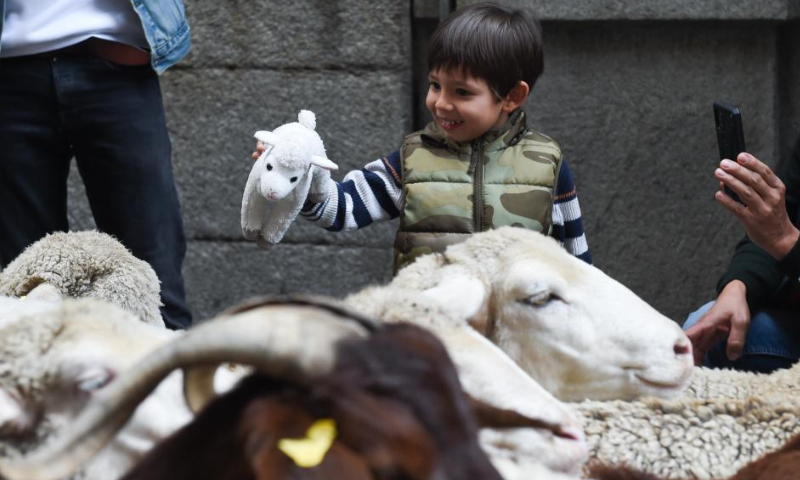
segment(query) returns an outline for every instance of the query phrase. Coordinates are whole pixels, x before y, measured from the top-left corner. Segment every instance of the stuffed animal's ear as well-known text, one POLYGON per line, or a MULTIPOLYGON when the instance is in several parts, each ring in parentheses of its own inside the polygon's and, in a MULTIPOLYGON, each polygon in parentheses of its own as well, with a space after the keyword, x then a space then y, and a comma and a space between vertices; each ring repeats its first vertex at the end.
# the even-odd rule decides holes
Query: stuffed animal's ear
POLYGON ((275 146, 279 141, 279 137, 272 132, 268 131, 257 131, 254 135, 255 138, 259 140, 268 145, 275 146))
POLYGON ((315 155, 311 155, 311 164, 327 170, 338 170, 338 165, 335 163, 324 157, 319 156, 315 155))

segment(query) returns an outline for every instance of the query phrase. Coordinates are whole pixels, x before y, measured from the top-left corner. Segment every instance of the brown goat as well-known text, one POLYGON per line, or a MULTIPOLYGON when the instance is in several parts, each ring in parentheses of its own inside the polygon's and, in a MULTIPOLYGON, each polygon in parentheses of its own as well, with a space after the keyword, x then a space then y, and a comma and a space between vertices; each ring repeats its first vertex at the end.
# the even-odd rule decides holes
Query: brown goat
MULTIPOLYGON (((774 452, 769 453, 745 466, 727 480, 795 480, 800 479, 800 434, 789 440, 782 448, 774 452)), ((625 467, 615 467, 600 464, 589 467, 590 477, 599 480, 662 480, 660 477, 625 467)))
POLYGON ((477 410, 461 389, 454 366, 440 342, 425 330, 409 325, 387 325, 365 339, 346 340, 339 345, 336 367, 331 374, 309 387, 302 387, 261 375, 248 376, 238 387, 208 405, 194 421, 164 441, 152 451, 123 480, 214 480, 341 479, 419 480, 436 479, 459 480, 501 480, 500 476, 479 446, 477 416, 489 426, 548 426, 506 411, 493 412, 484 406, 477 410), (302 437, 310 425, 318 418, 333 418, 339 433, 321 464, 311 468, 301 468, 277 448, 279 439, 302 437))

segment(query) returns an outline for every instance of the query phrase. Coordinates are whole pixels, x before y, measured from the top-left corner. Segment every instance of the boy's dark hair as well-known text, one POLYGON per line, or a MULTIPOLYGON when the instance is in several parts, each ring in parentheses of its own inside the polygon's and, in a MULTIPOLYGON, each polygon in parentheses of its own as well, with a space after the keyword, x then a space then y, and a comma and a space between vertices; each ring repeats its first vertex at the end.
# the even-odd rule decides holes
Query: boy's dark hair
POLYGON ((504 98, 520 80, 526 82, 531 89, 544 69, 542 36, 540 24, 526 8, 511 8, 493 3, 476 3, 457 10, 438 26, 430 38, 428 53, 428 71, 439 69, 459 69, 474 77, 484 79, 499 98, 504 98))

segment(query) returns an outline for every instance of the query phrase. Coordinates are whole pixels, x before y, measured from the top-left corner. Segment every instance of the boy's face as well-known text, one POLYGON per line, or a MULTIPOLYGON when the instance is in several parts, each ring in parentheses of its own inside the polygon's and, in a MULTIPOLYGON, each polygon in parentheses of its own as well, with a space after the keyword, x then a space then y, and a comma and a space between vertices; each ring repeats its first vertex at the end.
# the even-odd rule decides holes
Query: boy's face
POLYGON ((476 139, 493 127, 503 125, 510 115, 504 108, 505 102, 497 98, 485 80, 467 75, 459 69, 445 70, 438 69, 429 72, 429 80, 430 84, 426 99, 426 105, 432 115, 435 122, 443 129, 447 136, 458 142, 467 142, 476 139))

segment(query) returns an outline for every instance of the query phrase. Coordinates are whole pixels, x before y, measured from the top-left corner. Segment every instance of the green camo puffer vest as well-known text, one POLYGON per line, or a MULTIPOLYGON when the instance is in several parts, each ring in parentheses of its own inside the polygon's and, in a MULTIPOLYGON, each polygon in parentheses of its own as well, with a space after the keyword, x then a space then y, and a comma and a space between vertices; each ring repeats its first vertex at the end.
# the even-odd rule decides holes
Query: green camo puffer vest
POLYGON ((525 114, 520 109, 499 130, 491 130, 473 142, 461 144, 448 139, 437 124, 431 123, 423 130, 407 136, 401 150, 405 202, 395 243, 395 272, 422 254, 444 251, 447 246, 467 239, 469 234, 504 226, 517 226, 550 234, 554 191, 561 160, 561 149, 554 140, 526 127, 525 114))

